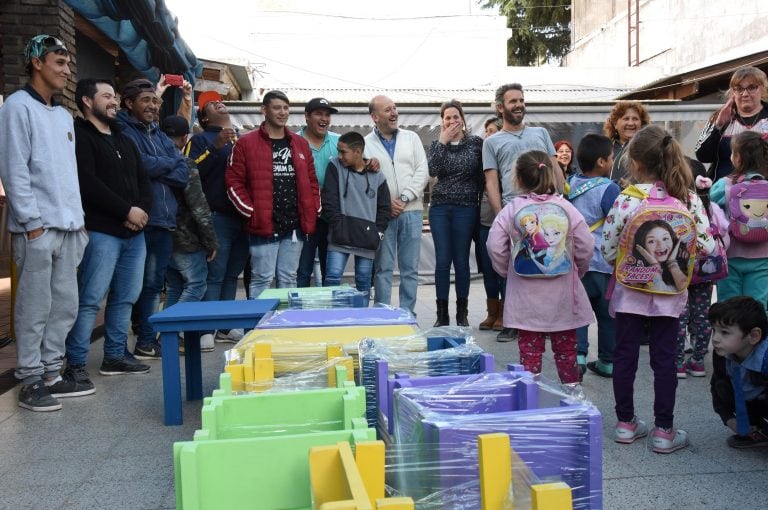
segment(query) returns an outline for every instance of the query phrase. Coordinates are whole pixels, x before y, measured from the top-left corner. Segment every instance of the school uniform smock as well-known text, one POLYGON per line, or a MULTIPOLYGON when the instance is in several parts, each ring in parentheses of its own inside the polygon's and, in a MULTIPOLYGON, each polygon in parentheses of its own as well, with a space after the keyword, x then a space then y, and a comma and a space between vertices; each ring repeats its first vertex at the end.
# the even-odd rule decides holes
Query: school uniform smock
POLYGON ((580 279, 588 270, 594 245, 594 240, 583 217, 569 202, 559 195, 539 195, 531 193, 513 198, 511 202, 503 208, 494 221, 489 233, 487 246, 494 270, 501 275, 506 275, 507 282, 504 311, 504 327, 540 332, 564 331, 578 328, 596 322, 588 297, 580 279), (550 278, 523 277, 516 273, 512 261, 513 245, 522 241, 521 234, 514 225, 516 214, 524 207, 545 202, 558 204, 568 216, 569 228, 566 244, 572 247, 570 257, 571 269, 568 273, 550 278))
MULTIPOLYGON (((688 290, 678 294, 656 294, 635 290, 616 283, 609 304, 609 312, 613 317, 617 313, 635 314, 652 317, 657 316, 679 317, 687 303, 688 290)), ((622 232, 633 212, 640 206, 642 199, 622 193, 618 196, 606 218, 603 228, 603 237, 602 252, 606 261, 613 265, 617 259, 619 240, 622 232)), ((716 242, 712 235, 709 221, 700 199, 694 192, 690 190, 688 210, 693 217, 697 233, 696 237, 697 251, 703 255, 712 254, 716 249, 716 242)), ((635 187, 649 195, 654 184, 636 184, 635 187)))

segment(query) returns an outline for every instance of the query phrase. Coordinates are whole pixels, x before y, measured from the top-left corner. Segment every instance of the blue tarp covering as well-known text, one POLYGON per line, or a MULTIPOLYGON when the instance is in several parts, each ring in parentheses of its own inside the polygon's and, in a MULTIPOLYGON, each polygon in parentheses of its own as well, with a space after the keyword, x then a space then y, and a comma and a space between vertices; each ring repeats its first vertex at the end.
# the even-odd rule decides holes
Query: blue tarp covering
POLYGON ((160 73, 181 74, 194 85, 196 76, 202 73, 202 65, 178 33, 177 20, 166 7, 164 0, 65 0, 66 3, 100 30, 120 47, 133 67, 153 82, 158 82, 160 73))

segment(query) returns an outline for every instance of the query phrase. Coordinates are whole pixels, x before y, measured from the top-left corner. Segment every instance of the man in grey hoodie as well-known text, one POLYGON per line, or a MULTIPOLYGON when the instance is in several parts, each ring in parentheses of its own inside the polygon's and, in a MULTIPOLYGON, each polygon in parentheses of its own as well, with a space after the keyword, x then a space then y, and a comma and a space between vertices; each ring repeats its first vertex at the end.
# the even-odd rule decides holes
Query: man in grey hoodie
POLYGON ((15 376, 23 382, 18 401, 19 406, 34 411, 54 411, 62 408, 56 397, 74 396, 76 389, 59 375, 65 351, 65 339, 77 316, 78 306, 77 268, 87 242, 77 174, 73 117, 53 100, 53 95, 66 87, 70 75, 68 51, 62 41, 48 35, 37 35, 28 42, 24 55, 30 80, 23 89, 11 94, 0 110, 0 178, 4 184, 9 206, 8 229, 12 235, 13 258, 18 270, 18 288, 15 299, 14 326, 17 343, 17 362, 15 376))

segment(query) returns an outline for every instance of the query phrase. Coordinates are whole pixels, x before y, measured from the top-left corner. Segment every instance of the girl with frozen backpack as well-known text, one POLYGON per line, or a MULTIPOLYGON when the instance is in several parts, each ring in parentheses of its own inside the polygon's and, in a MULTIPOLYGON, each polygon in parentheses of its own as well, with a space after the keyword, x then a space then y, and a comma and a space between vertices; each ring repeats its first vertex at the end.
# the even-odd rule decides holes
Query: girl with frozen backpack
POLYGON ((616 344, 613 364, 613 384, 617 422, 614 431, 614 441, 628 444, 649 434, 648 426, 635 415, 633 388, 641 341, 648 338, 651 364, 654 375, 654 404, 655 426, 651 434, 653 452, 669 453, 689 445, 686 431, 674 428, 673 417, 677 384, 676 365, 676 352, 679 318, 687 302, 687 286, 691 278, 696 253, 710 254, 715 250, 715 242, 709 232, 709 222, 700 200, 692 189, 692 174, 678 143, 662 128, 651 125, 640 130, 632 139, 627 149, 632 177, 637 184, 627 187, 618 197, 606 218, 603 233, 602 253, 607 262, 615 266, 614 273, 615 282, 609 304, 609 312, 616 318, 616 344), (672 235, 666 228, 656 228, 652 236, 656 240, 644 239, 641 251, 634 234, 642 230, 643 224, 665 222, 671 227, 672 235))
POLYGON ((549 156, 541 151, 527 151, 517 158, 515 172, 515 186, 522 191, 497 216, 489 232, 487 246, 494 270, 507 278, 504 314, 504 327, 517 329, 521 364, 531 373, 540 373, 546 337, 550 339, 559 378, 563 384, 577 385, 581 379, 576 360, 576 329, 595 321, 588 297, 580 279, 588 269, 594 246, 594 240, 582 215, 558 193, 556 171, 549 156), (543 249, 537 249, 523 219, 532 217, 540 219, 542 237, 547 246, 543 249))

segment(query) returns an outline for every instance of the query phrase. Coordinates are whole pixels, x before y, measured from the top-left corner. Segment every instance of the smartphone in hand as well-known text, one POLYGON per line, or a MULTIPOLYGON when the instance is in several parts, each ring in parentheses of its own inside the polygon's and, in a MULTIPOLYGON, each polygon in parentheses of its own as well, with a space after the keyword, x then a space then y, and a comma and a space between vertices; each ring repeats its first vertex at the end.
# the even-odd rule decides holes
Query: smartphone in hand
POLYGON ((165 74, 165 83, 169 85, 169 86, 182 87, 184 82, 183 76, 179 75, 169 74, 165 74))

